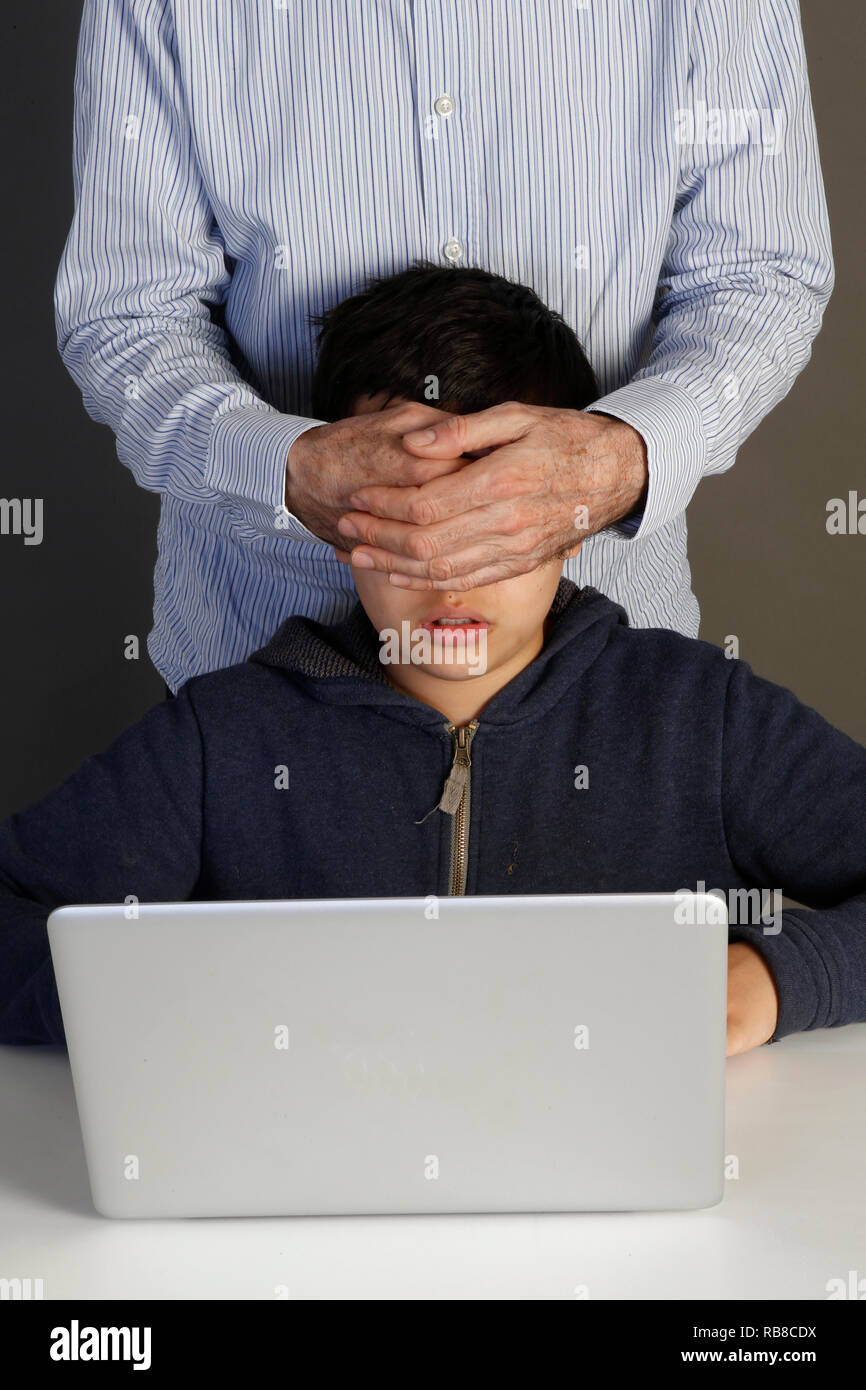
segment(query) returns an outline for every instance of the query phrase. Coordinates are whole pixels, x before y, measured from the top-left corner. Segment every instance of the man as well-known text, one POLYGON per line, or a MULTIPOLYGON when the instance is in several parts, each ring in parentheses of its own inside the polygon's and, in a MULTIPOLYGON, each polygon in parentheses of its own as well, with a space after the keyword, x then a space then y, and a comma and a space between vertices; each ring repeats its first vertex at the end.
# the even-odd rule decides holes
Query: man
POLYGON ((154 620, 148 651, 169 686, 248 656, 290 611, 329 623, 348 611, 355 593, 344 560, 388 571, 403 586, 463 591, 532 570, 577 539, 585 542, 564 573, 622 603, 634 624, 698 631, 686 552, 685 508, 702 476, 730 467, 740 442, 787 391, 806 361, 834 280, 797 0, 657 0, 580 5, 567 0, 446 4, 385 0, 374 9, 349 0, 85 0, 77 63, 74 168, 76 207, 54 292, 59 346, 92 416, 115 429, 119 457, 142 485, 162 495, 154 620), (580 331, 604 393, 588 410, 562 411, 511 402, 449 422, 437 406, 435 373, 429 383, 430 403, 326 423, 306 415, 312 366, 310 316, 340 300, 369 274, 397 270, 420 255, 444 265, 480 265, 530 285, 580 331), (416 431, 441 426, 432 444, 416 431))

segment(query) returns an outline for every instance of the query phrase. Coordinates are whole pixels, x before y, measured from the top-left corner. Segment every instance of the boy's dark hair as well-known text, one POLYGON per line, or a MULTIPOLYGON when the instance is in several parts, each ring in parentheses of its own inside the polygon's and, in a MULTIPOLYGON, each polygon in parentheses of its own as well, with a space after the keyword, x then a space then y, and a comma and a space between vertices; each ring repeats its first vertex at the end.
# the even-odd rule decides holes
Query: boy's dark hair
POLYGON ((419 259, 402 272, 368 280, 364 288, 322 313, 310 315, 309 322, 318 328, 318 359, 312 383, 312 416, 330 422, 350 416, 356 397, 383 392, 465 415, 510 400, 580 410, 600 396, 597 380, 574 332, 557 312, 549 309, 531 289, 478 267, 444 267, 419 259), (430 376, 438 378, 438 396, 427 395, 430 376))

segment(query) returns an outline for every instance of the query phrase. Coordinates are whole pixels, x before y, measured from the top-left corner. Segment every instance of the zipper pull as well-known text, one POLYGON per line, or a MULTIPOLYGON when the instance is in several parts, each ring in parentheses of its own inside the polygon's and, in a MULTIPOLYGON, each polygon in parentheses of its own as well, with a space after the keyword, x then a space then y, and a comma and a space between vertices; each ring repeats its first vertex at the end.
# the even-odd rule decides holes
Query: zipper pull
POLYGON ((453 725, 446 726, 454 738, 455 750, 451 768, 438 803, 421 819, 413 823, 420 825, 437 810, 441 810, 450 816, 456 814, 469 780, 471 763, 469 748, 470 730, 473 735, 479 722, 475 720, 468 726, 458 728, 453 725))

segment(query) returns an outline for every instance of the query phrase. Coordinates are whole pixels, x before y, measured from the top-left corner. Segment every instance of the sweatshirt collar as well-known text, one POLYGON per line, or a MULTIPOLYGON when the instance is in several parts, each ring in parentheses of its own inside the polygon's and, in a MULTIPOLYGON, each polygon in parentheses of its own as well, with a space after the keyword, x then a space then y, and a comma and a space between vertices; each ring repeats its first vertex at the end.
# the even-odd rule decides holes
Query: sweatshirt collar
MULTIPOLYGON (((315 698, 327 703, 401 706, 420 722, 442 723, 442 714, 390 685, 379 657, 380 638, 359 601, 341 621, 327 626, 307 617, 293 616, 285 620, 269 642, 250 656, 249 661, 280 669, 300 680, 315 698)), ((581 588, 562 577, 551 605, 549 635, 540 654, 489 701, 480 717, 484 725, 509 723, 543 713, 595 659, 616 627, 629 625, 625 611, 592 587, 581 588)))

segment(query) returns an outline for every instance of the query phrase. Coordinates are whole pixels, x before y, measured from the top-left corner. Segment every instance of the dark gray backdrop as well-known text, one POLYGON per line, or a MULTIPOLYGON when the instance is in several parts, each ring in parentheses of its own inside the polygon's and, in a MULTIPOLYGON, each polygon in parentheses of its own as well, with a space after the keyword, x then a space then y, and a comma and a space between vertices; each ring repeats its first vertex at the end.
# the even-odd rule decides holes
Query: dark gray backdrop
MULTIPOLYGON (((117 459, 112 432, 91 422, 56 350, 52 295, 54 280, 72 209, 71 153, 73 77, 80 4, 59 0, 51 6, 15 7, 4 22, 7 186, 12 196, 6 215, 4 444, 0 497, 43 497, 46 530, 42 545, 26 547, 19 536, 0 536, 0 582, 3 596, 2 765, 0 815, 40 796, 89 753, 99 750, 162 695, 162 683, 146 656, 145 638, 150 626, 158 498, 139 489, 117 459), (132 632, 140 637, 142 656, 138 662, 123 659, 123 639, 132 632)), ((786 685, 861 742, 866 742, 866 535, 827 535, 826 502, 855 488, 865 497, 863 349, 863 215, 861 62, 863 17, 857 0, 839 0, 831 9, 803 0, 803 20, 837 264, 837 286, 809 364, 791 392, 743 447, 733 471, 702 483, 688 514, 694 585, 703 610, 702 637, 721 645, 730 633, 739 637, 740 655, 760 673, 786 685)))

